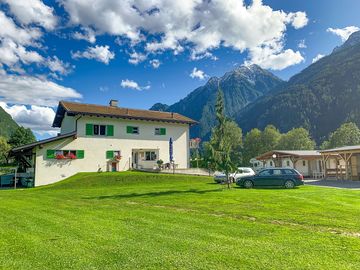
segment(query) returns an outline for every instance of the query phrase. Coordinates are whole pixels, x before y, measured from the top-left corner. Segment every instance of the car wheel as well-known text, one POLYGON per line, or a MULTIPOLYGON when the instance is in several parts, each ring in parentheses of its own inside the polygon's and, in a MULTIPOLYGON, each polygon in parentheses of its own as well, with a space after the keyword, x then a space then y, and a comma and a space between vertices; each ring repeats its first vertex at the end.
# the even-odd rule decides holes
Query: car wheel
POLYGON ((243 185, 244 185, 245 188, 249 189, 253 187, 253 182, 249 180, 245 180, 243 185))
POLYGON ((289 180, 287 180, 284 185, 286 189, 291 189, 295 187, 295 185, 293 181, 289 180))

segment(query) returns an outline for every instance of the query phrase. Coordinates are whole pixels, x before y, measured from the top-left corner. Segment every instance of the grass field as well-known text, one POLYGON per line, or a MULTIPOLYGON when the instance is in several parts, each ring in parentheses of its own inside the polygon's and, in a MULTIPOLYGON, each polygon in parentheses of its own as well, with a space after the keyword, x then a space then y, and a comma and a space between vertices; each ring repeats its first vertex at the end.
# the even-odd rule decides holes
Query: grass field
POLYGON ((128 172, 124 173, 103 173, 99 174, 83 173, 51 186, 24 190, 0 190, 0 269, 360 269, 360 191, 305 186, 294 190, 276 189, 255 189, 249 190, 234 188, 228 190, 212 183, 212 178, 151 174, 128 172))

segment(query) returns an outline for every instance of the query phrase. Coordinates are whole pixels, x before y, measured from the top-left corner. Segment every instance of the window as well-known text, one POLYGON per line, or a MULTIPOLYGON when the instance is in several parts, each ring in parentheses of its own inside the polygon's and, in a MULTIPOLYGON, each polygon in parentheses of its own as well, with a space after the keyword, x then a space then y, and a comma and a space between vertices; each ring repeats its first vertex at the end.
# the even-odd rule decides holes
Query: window
POLYGON ((272 167, 273 166, 273 162, 271 160, 270 162, 270 166, 272 167))
POLYGON ((46 155, 48 160, 49 159, 83 159, 84 157, 84 150, 52 150, 48 149, 46 155))
POLYGON ((86 124, 86 130, 85 128, 86 135, 107 136, 114 136, 114 126, 112 125, 108 125, 90 124, 86 124))
POLYGON ((127 126, 127 133, 130 134, 139 134, 139 127, 131 126, 127 126))
POLYGON ((156 153, 152 151, 148 151, 146 152, 145 153, 145 160, 148 161, 155 161, 157 157, 156 158, 156 153))
POLYGON ((270 176, 271 174, 271 170, 264 170, 260 172, 259 175, 262 176, 270 176))
POLYGON ((107 159, 111 159, 115 158, 119 160, 121 159, 121 151, 119 150, 110 150, 106 151, 106 157, 107 159))
POLYGON ((166 128, 155 128, 155 135, 166 135, 166 128))
POLYGON ((289 168, 290 165, 290 161, 288 159, 286 163, 289 168))
POLYGON ((94 135, 98 135, 105 136, 106 134, 106 126, 104 125, 93 125, 93 133, 94 135))
POLYGON ((286 170, 283 170, 283 174, 288 175, 293 175, 294 173, 294 171, 288 169, 284 169, 286 170))
POLYGON ((273 175, 281 175, 282 173, 282 171, 278 169, 274 170, 273 171, 273 175))
POLYGON ((303 166, 306 166, 306 162, 307 161, 303 160, 303 166))

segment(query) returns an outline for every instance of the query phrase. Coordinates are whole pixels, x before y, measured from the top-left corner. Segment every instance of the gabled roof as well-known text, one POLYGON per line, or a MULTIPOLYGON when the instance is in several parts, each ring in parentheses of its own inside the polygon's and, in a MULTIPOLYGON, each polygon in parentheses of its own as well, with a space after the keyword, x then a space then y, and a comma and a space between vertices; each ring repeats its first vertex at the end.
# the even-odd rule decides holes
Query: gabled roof
POLYGON ((315 150, 274 150, 265 153, 255 158, 259 160, 263 159, 272 158, 272 155, 275 154, 282 156, 282 157, 287 156, 310 158, 311 157, 321 157, 321 155, 319 151, 315 150))
POLYGON ((67 113, 75 115, 85 115, 96 116, 111 117, 125 119, 137 120, 160 121, 174 123, 190 124, 191 125, 198 123, 194 120, 184 116, 177 113, 134 109, 99 105, 78 103, 74 102, 60 101, 55 118, 53 123, 53 127, 60 127, 63 118, 66 112, 67 113))
POLYGON ((54 137, 42 140, 40 140, 36 142, 24 145, 14 148, 9 152, 12 154, 14 154, 18 152, 22 152, 22 151, 31 149, 39 145, 45 144, 51 142, 66 138, 73 137, 71 136, 76 136, 76 131, 75 131, 68 133, 64 134, 54 137))

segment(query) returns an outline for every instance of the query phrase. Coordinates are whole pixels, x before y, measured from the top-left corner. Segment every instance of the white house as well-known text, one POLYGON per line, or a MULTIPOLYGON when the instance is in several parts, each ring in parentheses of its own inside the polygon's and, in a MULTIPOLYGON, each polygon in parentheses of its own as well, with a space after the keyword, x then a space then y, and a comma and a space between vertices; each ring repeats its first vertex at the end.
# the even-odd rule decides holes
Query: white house
POLYGON ((104 106, 60 101, 52 127, 60 127, 59 136, 13 149, 12 154, 21 162, 23 169, 33 177, 35 186, 40 186, 56 182, 80 172, 115 171, 123 171, 131 168, 146 169, 151 169, 157 166, 157 161, 161 159, 166 163, 170 162, 170 148, 172 148, 173 162, 177 168, 189 168, 189 127, 197 122, 196 121, 176 113, 121 108, 117 106, 117 101, 112 100, 108 106, 104 106))
MULTIPOLYGON (((324 160, 320 152, 316 150, 274 150, 265 153, 257 157, 253 160, 254 164, 263 168, 280 167, 286 167, 293 168, 297 170, 306 177, 316 177, 314 178, 324 177, 325 173, 324 167, 324 160)), ((328 168, 334 168, 337 166, 335 160, 330 160, 325 161, 328 168)))

